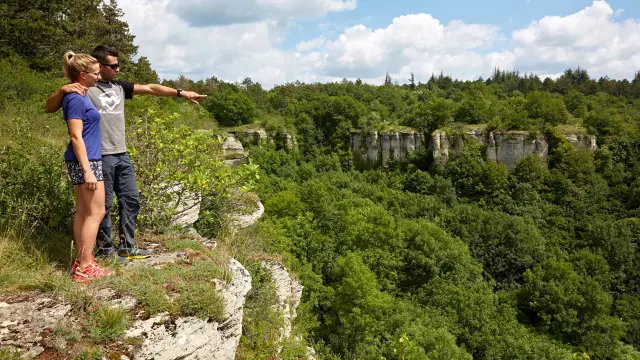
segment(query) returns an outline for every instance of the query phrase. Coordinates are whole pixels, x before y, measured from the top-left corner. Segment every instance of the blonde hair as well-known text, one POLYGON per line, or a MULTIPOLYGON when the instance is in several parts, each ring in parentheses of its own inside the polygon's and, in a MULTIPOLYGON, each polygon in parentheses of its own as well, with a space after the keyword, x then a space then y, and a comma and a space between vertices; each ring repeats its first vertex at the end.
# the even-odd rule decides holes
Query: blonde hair
POLYGON ((64 63, 64 71, 65 75, 69 80, 74 81, 77 79, 81 72, 87 72, 90 66, 98 63, 97 59, 96 59, 90 55, 81 53, 76 55, 73 51, 68 51, 63 55, 64 63))

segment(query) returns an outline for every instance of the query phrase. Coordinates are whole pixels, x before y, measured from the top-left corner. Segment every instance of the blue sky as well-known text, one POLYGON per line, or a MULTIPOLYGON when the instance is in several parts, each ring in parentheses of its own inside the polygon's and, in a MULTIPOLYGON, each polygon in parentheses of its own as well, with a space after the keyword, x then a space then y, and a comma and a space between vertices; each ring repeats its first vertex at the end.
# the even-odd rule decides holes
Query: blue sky
POLYGON ((640 68, 640 0, 476 0, 424 1, 340 0, 129 0, 120 2, 141 56, 146 56, 161 77, 169 79, 184 75, 195 80, 214 76, 229 81, 241 81, 247 76, 267 87, 297 80, 305 82, 325 82, 359 78, 368 83, 381 84, 387 71, 396 79, 407 79, 413 72, 419 80, 441 72, 459 79, 475 79, 489 76, 494 68, 532 72, 542 77, 556 77, 568 68, 579 66, 588 70, 591 77, 632 78, 640 68))
MULTIPOLYGON (((441 0, 397 0, 393 1, 379 0, 365 0, 359 2, 355 10, 338 13, 331 13, 327 16, 319 19, 308 19, 299 21, 298 26, 291 28, 281 46, 284 49, 295 49, 296 43, 326 34, 336 36, 340 30, 354 25, 361 24, 373 28, 383 28, 389 25, 394 17, 408 14, 427 13, 432 15, 444 24, 448 23, 452 20, 460 20, 466 23, 488 24, 497 25, 507 36, 514 30, 524 27, 546 16, 565 16, 576 12, 590 5, 593 0, 441 0), (331 30, 327 30, 328 24, 331 30)), ((632 18, 640 19, 640 0, 609 0, 608 2, 614 11, 620 9, 625 10, 618 16, 619 21, 632 18)))

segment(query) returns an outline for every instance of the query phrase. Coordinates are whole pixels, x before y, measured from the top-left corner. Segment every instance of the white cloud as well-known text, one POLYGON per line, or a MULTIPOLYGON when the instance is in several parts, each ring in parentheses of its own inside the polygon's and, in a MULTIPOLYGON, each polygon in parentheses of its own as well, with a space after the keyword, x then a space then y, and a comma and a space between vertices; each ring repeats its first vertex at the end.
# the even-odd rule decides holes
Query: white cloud
MULTIPOLYGON (((428 14, 413 14, 395 17, 388 26, 380 28, 357 25, 325 32, 322 36, 299 42, 294 50, 282 50, 281 45, 287 32, 295 26, 295 17, 320 16, 331 11, 345 11, 356 6, 356 0, 311 0, 304 2, 289 0, 251 0, 250 4, 281 10, 278 16, 265 13, 258 16, 242 16, 235 22, 230 14, 242 7, 231 5, 218 16, 229 23, 209 21, 209 25, 197 24, 176 12, 174 0, 129 0, 120 4, 140 48, 138 53, 149 58, 153 67, 164 78, 176 78, 181 74, 195 80, 213 76, 229 81, 240 81, 248 76, 267 87, 291 81, 321 82, 360 78, 369 83, 382 83, 386 72, 403 83, 413 72, 418 81, 424 81, 432 74, 444 73, 460 79, 475 79, 489 76, 495 67, 545 74, 557 74, 569 67, 582 66, 593 76, 608 75, 613 78, 632 77, 640 65, 640 25, 636 20, 616 21, 616 12, 604 1, 598 1, 576 13, 565 17, 548 16, 512 33, 508 43, 497 26, 453 21, 445 24, 428 14)), ((206 3, 202 0, 183 0, 185 4, 201 4, 195 8, 209 11, 215 7, 225 7, 219 2, 206 3)), ((250 2, 237 0, 245 6, 250 2)))
POLYGON ((307 0, 303 1, 295 0, 210 0, 206 1, 200 0, 170 0, 167 7, 168 11, 177 15, 188 24, 198 27, 217 25, 225 25, 241 23, 249 23, 267 20, 274 20, 285 21, 291 18, 314 17, 323 16, 330 12, 336 12, 349 11, 355 9, 357 5, 357 0, 307 0))
POLYGON ((425 79, 435 72, 450 70, 453 75, 466 78, 476 78, 495 66, 510 67, 512 60, 508 54, 486 53, 481 51, 489 49, 500 36, 498 27, 490 25, 466 24, 459 21, 453 21, 445 26, 429 14, 416 14, 396 17, 390 25, 383 29, 370 29, 362 25, 350 27, 334 41, 328 41, 324 49, 327 59, 325 69, 325 74, 336 77, 352 77, 363 76, 368 77, 377 76, 383 79, 386 69, 392 74, 404 79, 412 72, 419 78, 425 79))
POLYGON ((321 47, 325 44, 326 40, 324 36, 321 36, 310 40, 301 42, 296 45, 296 50, 303 52, 310 51, 308 50, 316 49, 321 47))
POLYGON ((533 22, 526 28, 514 31, 512 35, 514 50, 516 57, 515 66, 526 71, 553 73, 560 72, 567 68, 580 66, 587 69, 592 77, 607 75, 612 78, 631 78, 640 66, 640 49, 637 45, 640 41, 640 23, 632 19, 621 22, 615 20, 616 15, 622 14, 620 10, 614 11, 606 1, 596 0, 591 5, 580 11, 564 17, 548 16, 533 22))

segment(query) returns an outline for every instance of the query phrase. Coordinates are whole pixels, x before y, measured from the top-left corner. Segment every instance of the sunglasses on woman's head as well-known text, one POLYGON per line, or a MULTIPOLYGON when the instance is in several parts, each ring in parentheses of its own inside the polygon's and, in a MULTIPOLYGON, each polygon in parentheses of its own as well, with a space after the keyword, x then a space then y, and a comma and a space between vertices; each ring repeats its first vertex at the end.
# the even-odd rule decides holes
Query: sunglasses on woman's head
POLYGON ((116 64, 101 64, 101 65, 110 67, 111 69, 115 71, 116 70, 120 67, 119 63, 114 63, 116 64))

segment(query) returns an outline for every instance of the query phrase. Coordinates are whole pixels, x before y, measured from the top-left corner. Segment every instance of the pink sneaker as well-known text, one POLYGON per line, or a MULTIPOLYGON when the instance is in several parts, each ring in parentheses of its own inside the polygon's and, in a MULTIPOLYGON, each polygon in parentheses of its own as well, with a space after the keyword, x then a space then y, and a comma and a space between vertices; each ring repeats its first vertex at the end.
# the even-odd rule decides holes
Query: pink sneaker
POLYGON ((92 279, 104 277, 113 275, 112 271, 105 269, 96 263, 92 262, 82 270, 78 265, 74 272, 73 277, 76 282, 86 282, 92 279))
POLYGON ((80 260, 78 259, 76 259, 72 265, 71 269, 69 273, 69 275, 73 276, 75 272, 75 271, 79 265, 80 264, 80 260))

